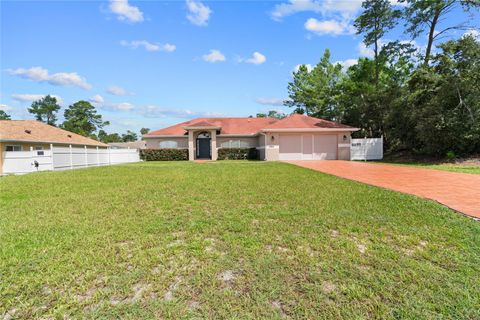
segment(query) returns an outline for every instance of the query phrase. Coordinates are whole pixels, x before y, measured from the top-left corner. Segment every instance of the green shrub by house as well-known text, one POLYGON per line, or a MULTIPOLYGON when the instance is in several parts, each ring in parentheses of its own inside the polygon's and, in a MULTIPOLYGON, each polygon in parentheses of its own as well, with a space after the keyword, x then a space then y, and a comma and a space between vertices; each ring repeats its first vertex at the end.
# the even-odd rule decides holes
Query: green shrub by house
POLYGON ((222 148, 218 150, 218 160, 251 160, 258 159, 258 151, 254 148, 222 148))
POLYGON ((188 149, 145 149, 141 151, 141 159, 148 161, 175 161, 188 160, 188 149))

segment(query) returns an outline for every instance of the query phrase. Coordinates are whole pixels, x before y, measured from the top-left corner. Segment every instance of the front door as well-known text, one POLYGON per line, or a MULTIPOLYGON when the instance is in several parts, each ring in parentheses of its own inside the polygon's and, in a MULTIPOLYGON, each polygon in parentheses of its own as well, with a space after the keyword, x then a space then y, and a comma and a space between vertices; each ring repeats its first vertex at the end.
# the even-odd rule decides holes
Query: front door
POLYGON ((211 149, 210 151, 211 145, 211 139, 209 138, 198 138, 197 141, 197 145, 198 149, 197 154, 197 158, 202 159, 210 159, 211 155, 211 149))

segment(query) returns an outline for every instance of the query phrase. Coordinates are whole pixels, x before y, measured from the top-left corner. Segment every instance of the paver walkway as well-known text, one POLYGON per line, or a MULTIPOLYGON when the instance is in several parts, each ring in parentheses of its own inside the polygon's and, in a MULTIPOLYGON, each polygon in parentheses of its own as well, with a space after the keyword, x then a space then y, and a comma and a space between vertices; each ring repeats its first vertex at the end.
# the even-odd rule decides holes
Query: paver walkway
POLYGON ((480 218, 480 175, 449 172, 439 170, 381 164, 334 160, 334 161, 322 160, 324 161, 286 161, 288 162, 303 167, 376 186, 377 186, 434 200, 464 214, 478 218, 480 218))

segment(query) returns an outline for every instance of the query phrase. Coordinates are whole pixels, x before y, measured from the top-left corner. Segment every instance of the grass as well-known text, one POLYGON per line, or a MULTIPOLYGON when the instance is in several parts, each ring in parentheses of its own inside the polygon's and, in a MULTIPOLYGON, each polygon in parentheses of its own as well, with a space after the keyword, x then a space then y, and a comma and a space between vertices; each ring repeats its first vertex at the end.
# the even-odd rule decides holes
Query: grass
POLYGON ((474 165, 450 163, 446 162, 445 163, 415 162, 397 162, 383 161, 378 163, 392 164, 395 165, 413 166, 418 167, 429 169, 433 169, 454 172, 463 173, 476 174, 480 174, 480 165, 474 165))
POLYGON ((287 164, 262 162, 168 163, 146 163, 5 177, 0 179, 0 316, 25 319, 38 318, 130 319, 187 318, 250 318, 421 319, 480 319, 480 224, 433 202, 337 178, 287 164))

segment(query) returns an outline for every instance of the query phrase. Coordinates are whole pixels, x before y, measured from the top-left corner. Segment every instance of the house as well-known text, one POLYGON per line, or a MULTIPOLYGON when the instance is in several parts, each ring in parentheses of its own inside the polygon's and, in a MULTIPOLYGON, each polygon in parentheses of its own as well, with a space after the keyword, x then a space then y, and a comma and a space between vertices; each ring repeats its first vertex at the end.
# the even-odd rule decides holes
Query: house
POLYGON ((298 114, 294 114, 281 120, 273 118, 200 118, 184 122, 143 135, 147 149, 178 148, 188 149, 190 160, 199 159, 209 159, 216 160, 219 148, 255 148, 259 151, 260 159, 265 160, 310 160, 333 159, 350 160, 350 145, 351 133, 359 129, 334 122, 298 114))
POLYGON ((43 155, 45 150, 50 150, 54 147, 68 147, 72 146, 86 148, 94 148, 107 149, 108 145, 86 137, 34 120, 0 120, 0 176, 3 172, 3 164, 7 152, 11 152, 30 151, 38 155, 43 155))
POLYGON ((122 142, 108 143, 111 149, 145 149, 146 147, 146 142, 142 140, 138 140, 136 141, 126 142, 122 142))

